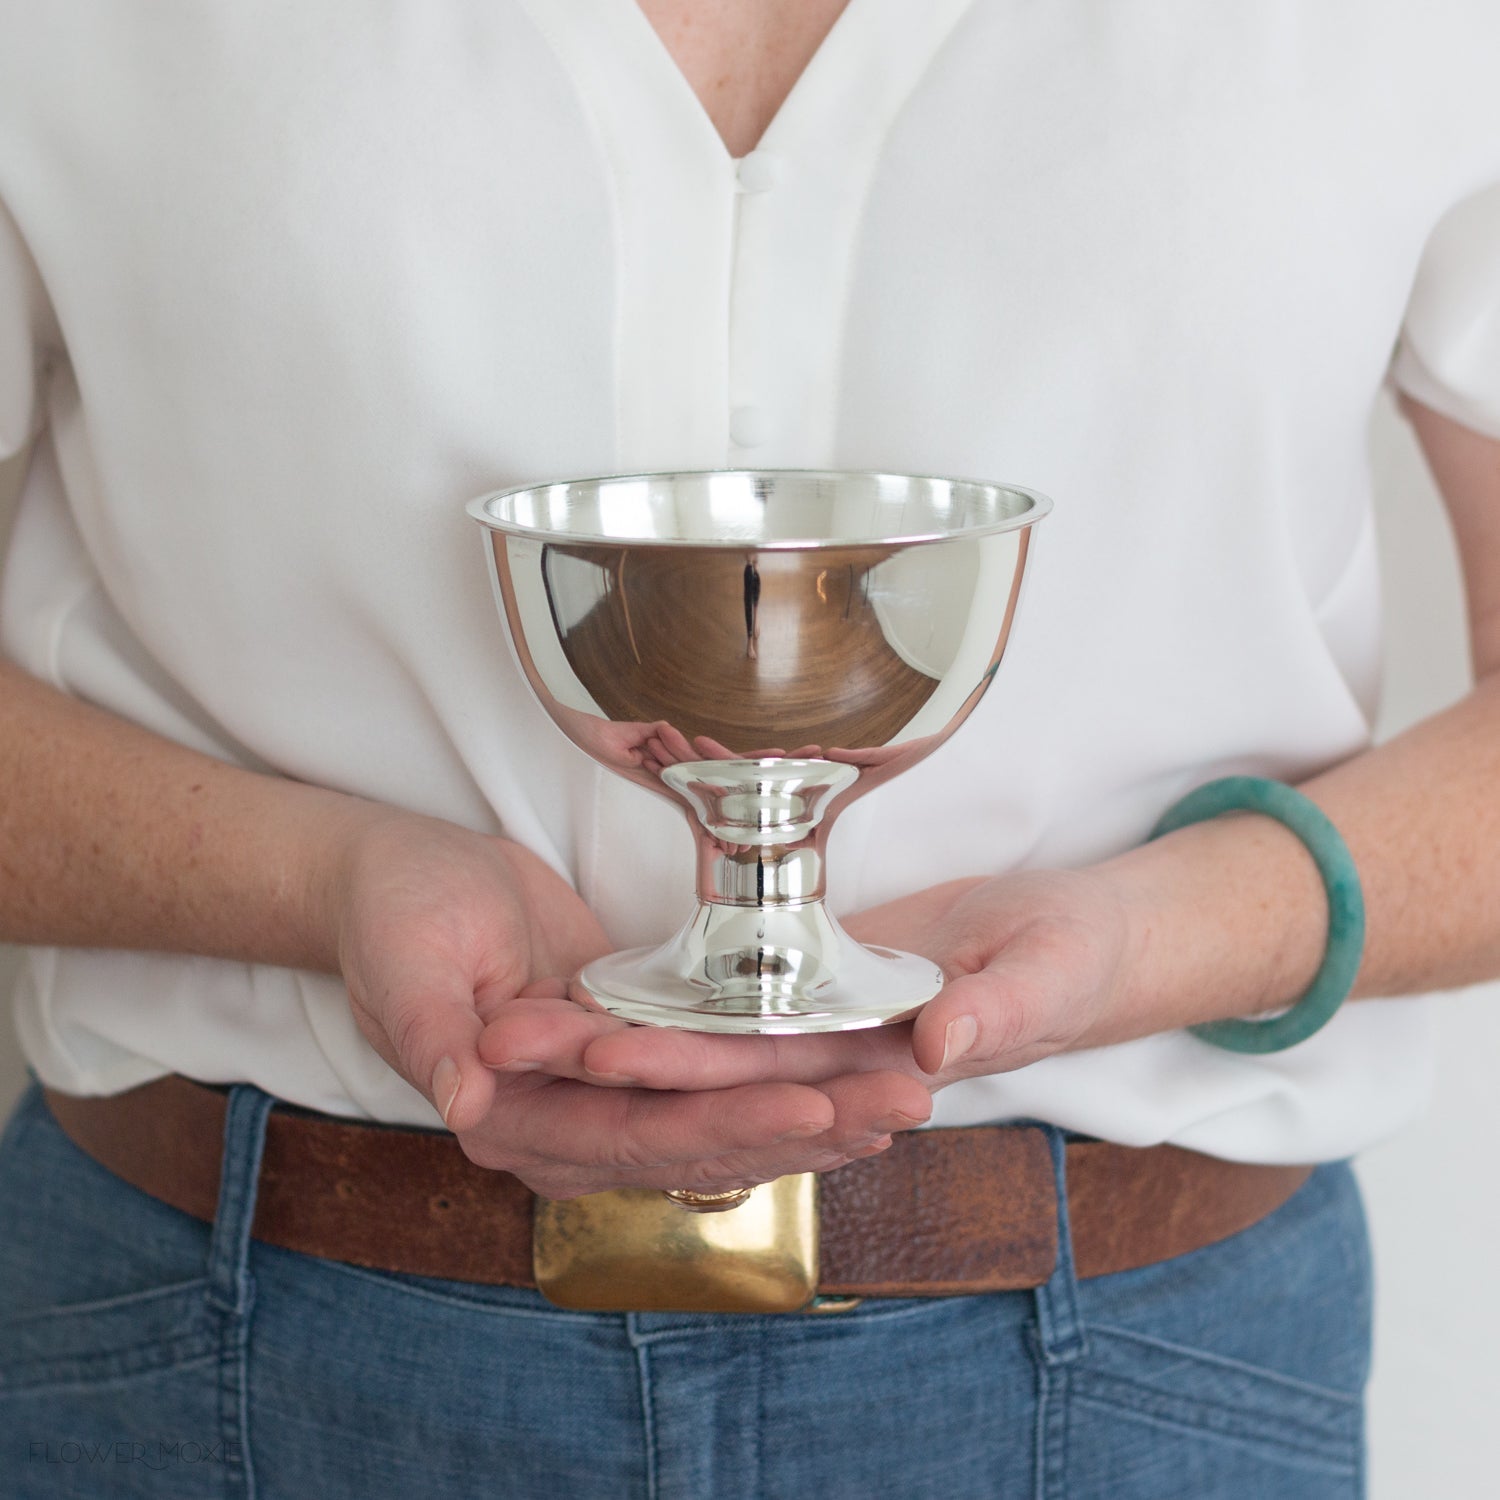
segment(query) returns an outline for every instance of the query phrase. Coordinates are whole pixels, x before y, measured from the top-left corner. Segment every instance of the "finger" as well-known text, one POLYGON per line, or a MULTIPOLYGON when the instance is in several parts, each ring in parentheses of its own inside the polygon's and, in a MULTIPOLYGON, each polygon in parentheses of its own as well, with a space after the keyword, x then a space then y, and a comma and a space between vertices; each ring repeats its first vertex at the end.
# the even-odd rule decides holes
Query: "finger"
POLYGON ((703 735, 695 737, 692 743, 698 752, 698 758, 705 759, 733 760, 738 759, 749 760, 779 758, 785 758, 785 751, 776 747, 752 749, 737 752, 709 736, 703 735))
POLYGON ((584 1076, 600 1082, 633 1083, 649 1088, 685 1090, 716 1089, 772 1080, 813 1083, 844 1074, 877 1069, 914 1070, 909 1023, 844 1032, 788 1036, 733 1036, 663 1028, 623 1028, 590 1040, 583 1054, 584 1076))
POLYGON ((692 760, 698 758, 685 736, 675 726, 663 720, 655 726, 656 738, 667 753, 670 763, 692 760))
POLYGON ((642 1182, 643 1186, 677 1187, 700 1192, 729 1191, 774 1182, 779 1178, 809 1172, 825 1174, 858 1159, 879 1154, 890 1148, 894 1137, 887 1135, 872 1138, 864 1145, 844 1150, 802 1148, 792 1156, 775 1151, 734 1153, 700 1163, 681 1165, 668 1169, 657 1169, 652 1175, 662 1181, 642 1182))
POLYGON ((736 1191, 807 1171, 825 1173, 858 1158, 877 1154, 891 1146, 891 1136, 883 1136, 854 1151, 844 1152, 829 1149, 803 1150, 792 1156, 771 1148, 761 1151, 731 1153, 697 1162, 685 1162, 626 1170, 591 1167, 551 1167, 533 1174, 527 1184, 546 1197, 564 1198, 621 1187, 688 1190, 698 1192, 736 1191))
POLYGON ((515 998, 540 998, 563 999, 568 997, 568 982, 560 977, 550 977, 531 981, 519 991, 515 998))
POLYGON ((472 981, 462 970, 414 962, 383 967, 376 990, 366 994, 350 989, 351 1001, 389 1042, 398 1071, 433 1103, 449 1129, 456 1133, 472 1128, 487 1115, 495 1097, 495 1077, 481 1061, 476 1047, 483 1025, 476 1011, 472 981))
POLYGON ((862 1148, 873 1139, 925 1123, 932 1114, 932 1094, 926 1083, 908 1073, 888 1069, 848 1074, 818 1085, 834 1108, 835 1122, 815 1144, 846 1150, 862 1148))
POLYGON ((544 1072, 563 1077, 589 1079, 583 1060, 588 1045, 618 1030, 630 1029, 627 1022, 603 1012, 585 1008, 567 998, 563 981, 546 981, 530 985, 521 994, 495 1010, 477 1039, 477 1054, 486 1065, 506 1073, 544 1072))
POLYGON ((768 1152, 731 1154, 698 1164, 675 1168, 679 1178, 670 1185, 697 1191, 727 1191, 774 1182, 779 1178, 809 1172, 825 1174, 858 1159, 879 1154, 890 1148, 894 1137, 889 1134, 872 1139, 862 1146, 846 1150, 803 1151, 794 1157, 774 1156, 768 1152), (690 1175, 686 1180, 681 1175, 684 1170, 690 1175))
POLYGON ((507 1110, 505 1095, 492 1118, 493 1128, 503 1133, 508 1148, 541 1161, 569 1166, 630 1170, 700 1160, 741 1150, 765 1147, 792 1138, 807 1139, 821 1135, 833 1125, 836 1111, 826 1095, 807 1086, 779 1083, 693 1093, 672 1093, 633 1089, 606 1089, 558 1078, 521 1096, 517 1108, 507 1110))
POLYGON ((876 1153, 889 1145, 892 1132, 914 1128, 930 1117, 932 1096, 920 1082, 900 1074, 859 1074, 833 1081, 825 1091, 834 1107, 834 1122, 818 1134, 691 1159, 635 1165, 618 1162, 578 1169, 572 1180, 604 1183, 603 1170, 611 1184, 713 1191, 750 1185, 801 1172, 830 1170, 850 1160, 876 1153))

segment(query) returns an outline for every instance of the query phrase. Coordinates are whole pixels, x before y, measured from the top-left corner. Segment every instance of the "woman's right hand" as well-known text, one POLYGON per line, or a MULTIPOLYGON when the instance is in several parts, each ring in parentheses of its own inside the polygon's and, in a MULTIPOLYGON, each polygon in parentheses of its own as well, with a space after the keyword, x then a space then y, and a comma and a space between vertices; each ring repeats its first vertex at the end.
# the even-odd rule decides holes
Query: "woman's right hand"
POLYGON ((0 782, 17 793, 0 801, 0 868, 24 872, 24 878, 0 879, 0 939, 42 945, 103 947, 189 954, 344 975, 358 1027, 384 1060, 439 1109, 474 1162, 511 1171, 539 1192, 559 1197, 630 1184, 710 1189, 827 1165, 867 1148, 899 1123, 879 1125, 907 1100, 925 1117, 928 1100, 871 1075, 856 1089, 778 1080, 695 1092, 610 1087, 558 1076, 541 1067, 504 1074, 501 1063, 579 1054, 597 1032, 624 1024, 556 997, 581 965, 611 946, 584 902, 542 861, 514 843, 284 777, 248 771, 173 742, 59 691, 0 657, 0 782), (521 1048, 482 1062, 475 1043, 486 1022, 503 1017, 496 1036, 521 1048))
POLYGON ((331 891, 339 961, 358 1028, 387 1063, 432 1102, 473 1162, 510 1172, 542 1195, 559 1199, 622 1186, 727 1190, 806 1170, 824 1170, 883 1148, 892 1132, 921 1122, 931 1109, 927 1089, 898 1073, 872 1072, 817 1086, 779 1081, 682 1092, 596 1085, 524 1067, 525 1058, 511 1058, 503 1072, 480 1059, 478 1036, 493 1020, 515 1018, 517 1034, 549 1036, 559 1053, 579 1051, 592 1036, 622 1024, 554 993, 588 960, 610 949, 602 927, 575 891, 542 860, 517 844, 418 815, 383 810, 357 822, 344 844, 331 891))

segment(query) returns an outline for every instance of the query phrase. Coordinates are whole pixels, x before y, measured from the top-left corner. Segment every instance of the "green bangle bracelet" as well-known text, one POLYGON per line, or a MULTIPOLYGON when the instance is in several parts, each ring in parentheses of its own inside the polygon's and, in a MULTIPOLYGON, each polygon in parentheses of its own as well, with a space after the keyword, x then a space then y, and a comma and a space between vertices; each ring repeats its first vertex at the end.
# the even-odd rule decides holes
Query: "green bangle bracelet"
POLYGON ((1328 933, 1325 957, 1309 989, 1289 1010, 1267 1020, 1228 1019, 1189 1027, 1198 1038, 1234 1052, 1259 1054, 1282 1050, 1306 1040, 1329 1021, 1350 992, 1359 966, 1365 938, 1365 911, 1359 876, 1347 845, 1331 821, 1311 800, 1285 783, 1253 776, 1230 776, 1201 786, 1167 809, 1148 836, 1148 842, 1169 832, 1231 811, 1244 810, 1265 814, 1284 824, 1303 841, 1319 869, 1328 898, 1328 933))

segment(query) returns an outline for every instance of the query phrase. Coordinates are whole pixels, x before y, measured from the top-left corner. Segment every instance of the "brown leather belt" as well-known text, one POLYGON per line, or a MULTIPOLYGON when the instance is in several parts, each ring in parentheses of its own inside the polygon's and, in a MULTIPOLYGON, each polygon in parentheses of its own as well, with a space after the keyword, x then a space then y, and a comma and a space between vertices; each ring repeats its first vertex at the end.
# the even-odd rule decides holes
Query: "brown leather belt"
MULTIPOLYGON (((270 1112, 251 1234, 256 1239, 302 1253, 389 1271, 532 1288, 533 1193, 511 1174, 475 1166, 447 1132, 350 1121, 279 1104, 270 1112)), ((1057 1254, 1057 1203, 1046 1135, 1033 1126, 917 1130, 899 1135, 886 1153, 854 1162, 820 1178, 821 1294, 837 1297, 942 1295, 1035 1287, 1048 1280, 1057 1254)), ((1151 1264, 1212 1244, 1254 1224, 1287 1200, 1308 1177, 1312 1167, 1235 1163, 1174 1147, 1131 1148, 1085 1139, 1066 1146, 1069 1211, 1077 1275, 1092 1277, 1151 1264)), ((77 1097, 44 1089, 50 1110, 67 1136, 95 1161, 140 1190, 201 1220, 214 1220, 227 1094, 218 1088, 170 1075, 111 1097, 77 1097)))

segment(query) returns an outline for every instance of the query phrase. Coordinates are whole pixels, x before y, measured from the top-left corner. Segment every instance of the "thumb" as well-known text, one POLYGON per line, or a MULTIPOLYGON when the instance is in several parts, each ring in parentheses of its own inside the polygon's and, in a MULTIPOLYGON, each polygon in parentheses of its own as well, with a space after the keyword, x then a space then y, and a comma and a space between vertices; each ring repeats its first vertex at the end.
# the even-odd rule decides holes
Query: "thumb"
POLYGON ((484 1026, 476 1010, 472 981, 458 968, 439 968, 431 964, 407 966, 384 977, 382 1004, 367 1008, 392 1048, 400 1072, 434 1104, 449 1130, 456 1134, 475 1127, 490 1110, 497 1087, 496 1075, 480 1061, 477 1043, 484 1026))
POLYGON ((1029 1037, 1038 980, 1030 965, 1019 961, 998 961, 977 972, 952 979, 916 1016, 911 1044, 915 1061, 924 1072, 951 1079, 986 1070, 1029 1037))

